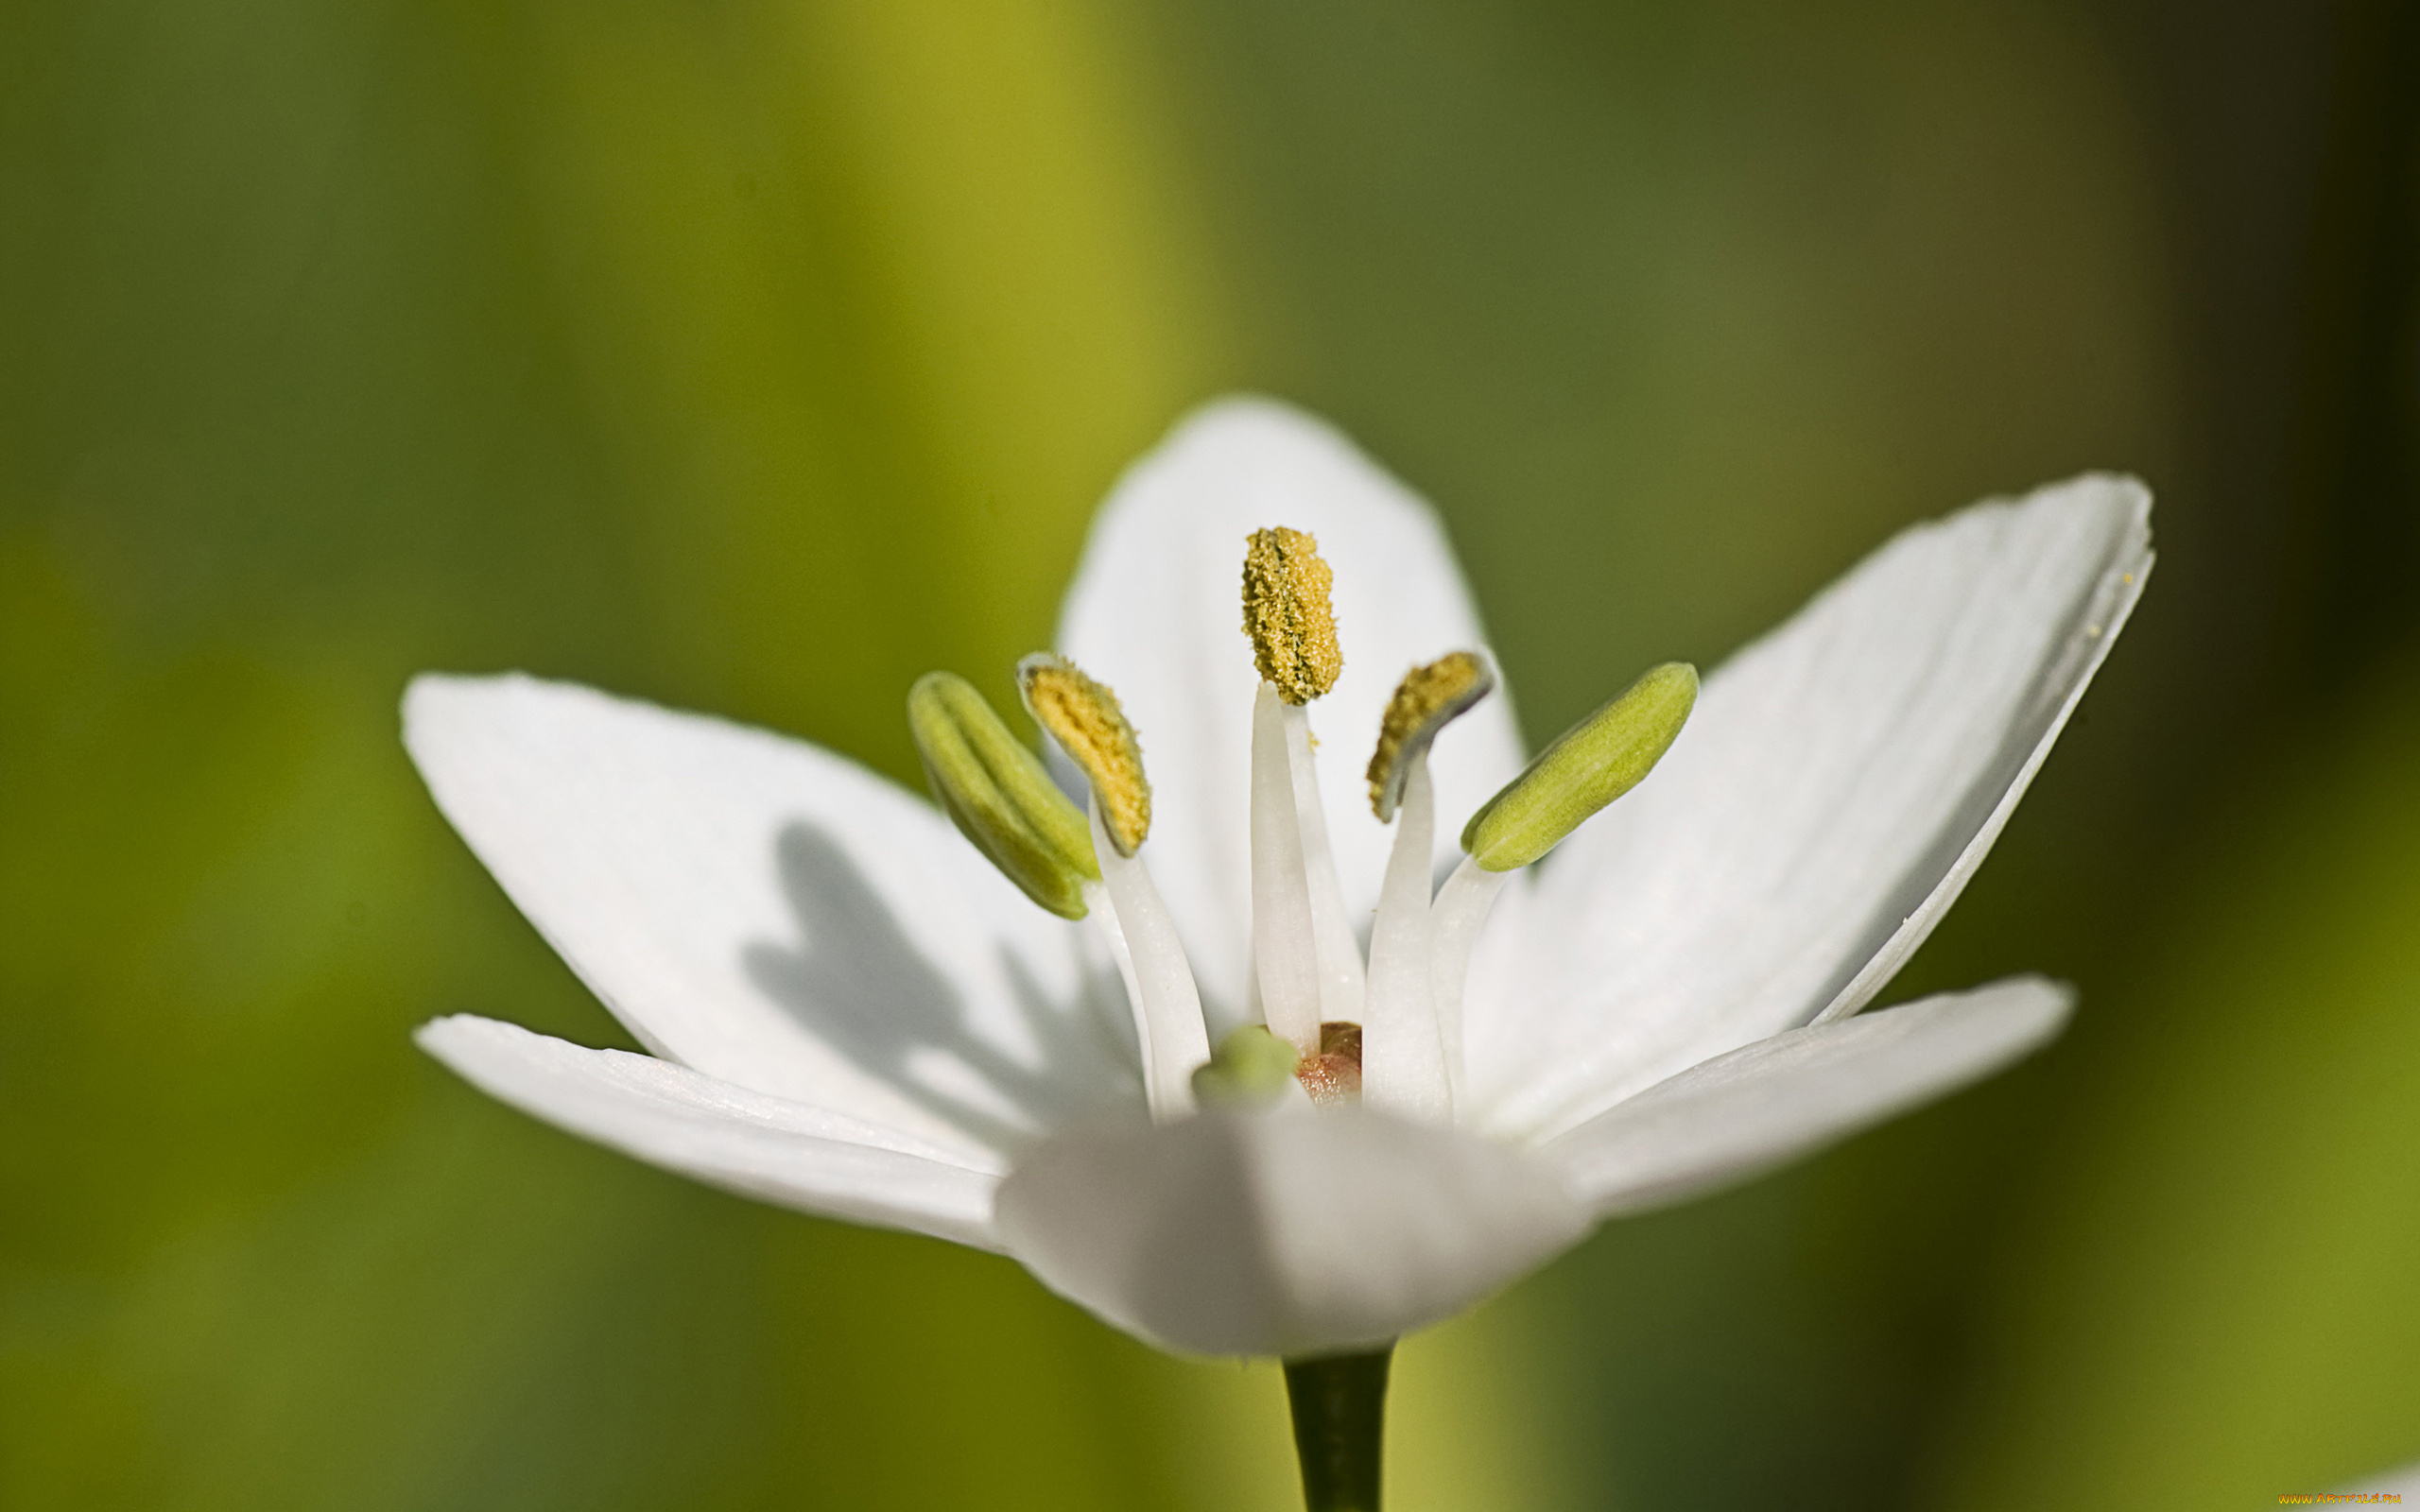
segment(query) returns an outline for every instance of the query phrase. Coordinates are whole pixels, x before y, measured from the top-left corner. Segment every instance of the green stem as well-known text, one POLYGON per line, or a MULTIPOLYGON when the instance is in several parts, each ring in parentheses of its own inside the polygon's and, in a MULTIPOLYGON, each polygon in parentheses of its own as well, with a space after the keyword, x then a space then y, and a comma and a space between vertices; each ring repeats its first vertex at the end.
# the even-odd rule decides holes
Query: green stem
POLYGON ((1392 1344, 1373 1352, 1344 1356, 1287 1361, 1285 1367, 1307 1512, 1379 1512, 1384 1404, 1392 1344))

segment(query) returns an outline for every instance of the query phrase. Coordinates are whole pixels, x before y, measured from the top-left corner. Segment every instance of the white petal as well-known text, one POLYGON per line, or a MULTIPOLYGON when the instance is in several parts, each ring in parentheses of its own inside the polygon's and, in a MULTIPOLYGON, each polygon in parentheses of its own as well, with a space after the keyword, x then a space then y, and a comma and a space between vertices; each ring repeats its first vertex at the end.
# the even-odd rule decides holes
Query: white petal
POLYGON ((514 675, 496 679, 419 678, 406 698, 406 741, 441 808, 517 904, 629 1029, 658 1055, 755 1091, 839 1110, 970 1157, 997 1154, 1114 1099, 1140 1096, 1120 991, 1104 961, 1097 974, 1080 930, 1034 907, 923 800, 840 757, 773 734, 514 675))
POLYGON ((985 1248, 999 1247, 989 1219, 999 1171, 966 1166, 956 1156, 846 1116, 761 1094, 644 1055, 585 1048, 492 1020, 458 1015, 424 1024, 414 1037, 423 1048, 487 1092, 543 1120, 655 1165, 755 1198, 845 1221, 899 1228, 985 1248))
POLYGON ((1989 503, 1900 535, 1771 636, 1747 648, 1707 679, 1693 718, 1654 775, 1543 864, 1530 936, 1553 944, 1484 1026, 1473 1022, 1471 1052, 1493 1127, 1547 1134, 1708 1056, 1863 1005, 1924 938, 1982 859, 2126 618, 2149 571, 2148 493, 2131 479, 2090 475, 2014 502, 1989 503))
POLYGON ((2064 1025, 2073 1001, 2069 989, 2038 977, 2019 977, 1840 1022, 1785 1032, 1703 1063, 1654 1086, 1540 1147, 1600 1217, 1662 1206, 1760 1173, 1991 1074, 2049 1040, 2064 1025))
POLYGON ((995 1219, 1005 1246, 1048 1285, 1116 1326, 1165 1348, 1203 1354, 1290 1355, 1376 1344, 1461 1311, 1564 1248, 1585 1232, 1589 1222, 1544 1162, 1448 1129, 1403 1123, 1364 1108, 1322 1112, 1213 1113, 1156 1129, 1096 1128, 1063 1134, 1023 1158, 1000 1190, 995 1219))
MULTIPOLYGON (((1349 916, 1364 930, 1379 891, 1390 837, 1371 814, 1361 775, 1388 696, 1409 668, 1456 649, 1485 648, 1484 637, 1445 537, 1430 508, 1327 426, 1291 408, 1265 400, 1226 400, 1195 413, 1121 479, 1098 519, 1061 621, 1060 649, 1115 688, 1140 734, 1155 796, 1150 860, 1222 1025, 1235 1022, 1246 1000, 1250 962, 1248 814, 1251 712, 1257 680, 1240 618, 1240 569, 1250 532, 1278 524, 1312 532, 1331 567, 1345 671, 1332 694, 1312 706, 1326 812, 1349 916)), ((1521 749, 1502 681, 1496 694, 1441 738, 1433 755, 1441 848, 1450 848, 1467 816, 1519 769, 1521 749)))
POLYGON ((2393 1496, 2407 1500, 2420 1500, 2420 1464, 2414 1464, 2363 1479, 2338 1495, 2365 1494, 2376 1496, 2393 1496))

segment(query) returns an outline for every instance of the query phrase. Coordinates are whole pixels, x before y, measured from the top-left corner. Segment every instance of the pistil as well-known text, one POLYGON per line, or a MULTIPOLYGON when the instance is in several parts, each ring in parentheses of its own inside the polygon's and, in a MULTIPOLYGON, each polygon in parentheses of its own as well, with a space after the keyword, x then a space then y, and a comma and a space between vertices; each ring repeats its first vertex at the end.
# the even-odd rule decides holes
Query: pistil
POLYGON ((1314 1108, 1332 1108, 1360 1102, 1363 1092, 1363 1038, 1361 1025, 1348 1022, 1332 1022, 1321 1025, 1321 1054, 1299 1061, 1294 1078, 1314 1108))

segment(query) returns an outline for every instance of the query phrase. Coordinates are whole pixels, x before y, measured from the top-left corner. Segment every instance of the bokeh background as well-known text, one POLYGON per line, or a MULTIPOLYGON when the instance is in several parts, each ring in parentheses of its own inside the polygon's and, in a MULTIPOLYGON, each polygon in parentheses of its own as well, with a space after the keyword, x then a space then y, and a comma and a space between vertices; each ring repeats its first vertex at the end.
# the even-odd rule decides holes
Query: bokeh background
POLYGON ((416 1022, 472 1008, 596 1043, 626 1043, 442 825, 396 743, 396 696, 414 670, 526 668, 779 727, 909 775, 902 691, 936 664, 990 678, 1046 636, 1090 509, 1118 469, 1196 400, 1248 386, 1326 412, 1438 503, 1463 550, 1536 740, 1659 658, 1715 662, 1904 523, 2092 466, 2140 471, 2159 489, 2160 572, 2130 632, 1990 864, 1893 997, 2037 967, 2082 982, 2086 1009, 2063 1044, 2001 1080, 1723 1198, 1615 1227, 1495 1304, 1403 1349, 1392 1463, 1398 1508, 2212 1509, 2340 1485, 2420 1454, 2420 41, 2411 8, 2356 0, 17 0, 0 8, 0 1503, 9 1508, 1278 1508, 1295 1503, 1274 1370, 1161 1359, 1050 1298, 1008 1262, 748 1205, 603 1154, 478 1097, 408 1047, 416 1022))

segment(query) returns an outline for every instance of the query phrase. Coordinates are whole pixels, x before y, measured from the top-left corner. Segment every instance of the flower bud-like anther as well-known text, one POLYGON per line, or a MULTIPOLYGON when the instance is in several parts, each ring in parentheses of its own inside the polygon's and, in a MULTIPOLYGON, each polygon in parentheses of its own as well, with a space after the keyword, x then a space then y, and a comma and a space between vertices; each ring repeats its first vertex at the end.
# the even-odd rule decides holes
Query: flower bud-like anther
POLYGON ((1697 671, 1687 663, 1668 662, 1651 669, 1624 692, 1561 735, 1473 816, 1461 837, 1462 848, 1482 869, 1500 872, 1526 866, 1541 858, 1589 817, 1642 782, 1669 747, 1692 712, 1698 690, 1697 671))
POLYGON ((962 678, 938 670, 918 679, 907 699, 909 723, 934 797, 966 838, 1038 904, 1063 918, 1081 919, 1087 912, 1082 885, 1100 878, 1085 816, 1055 784, 1037 754, 1009 730, 978 691, 962 678))

